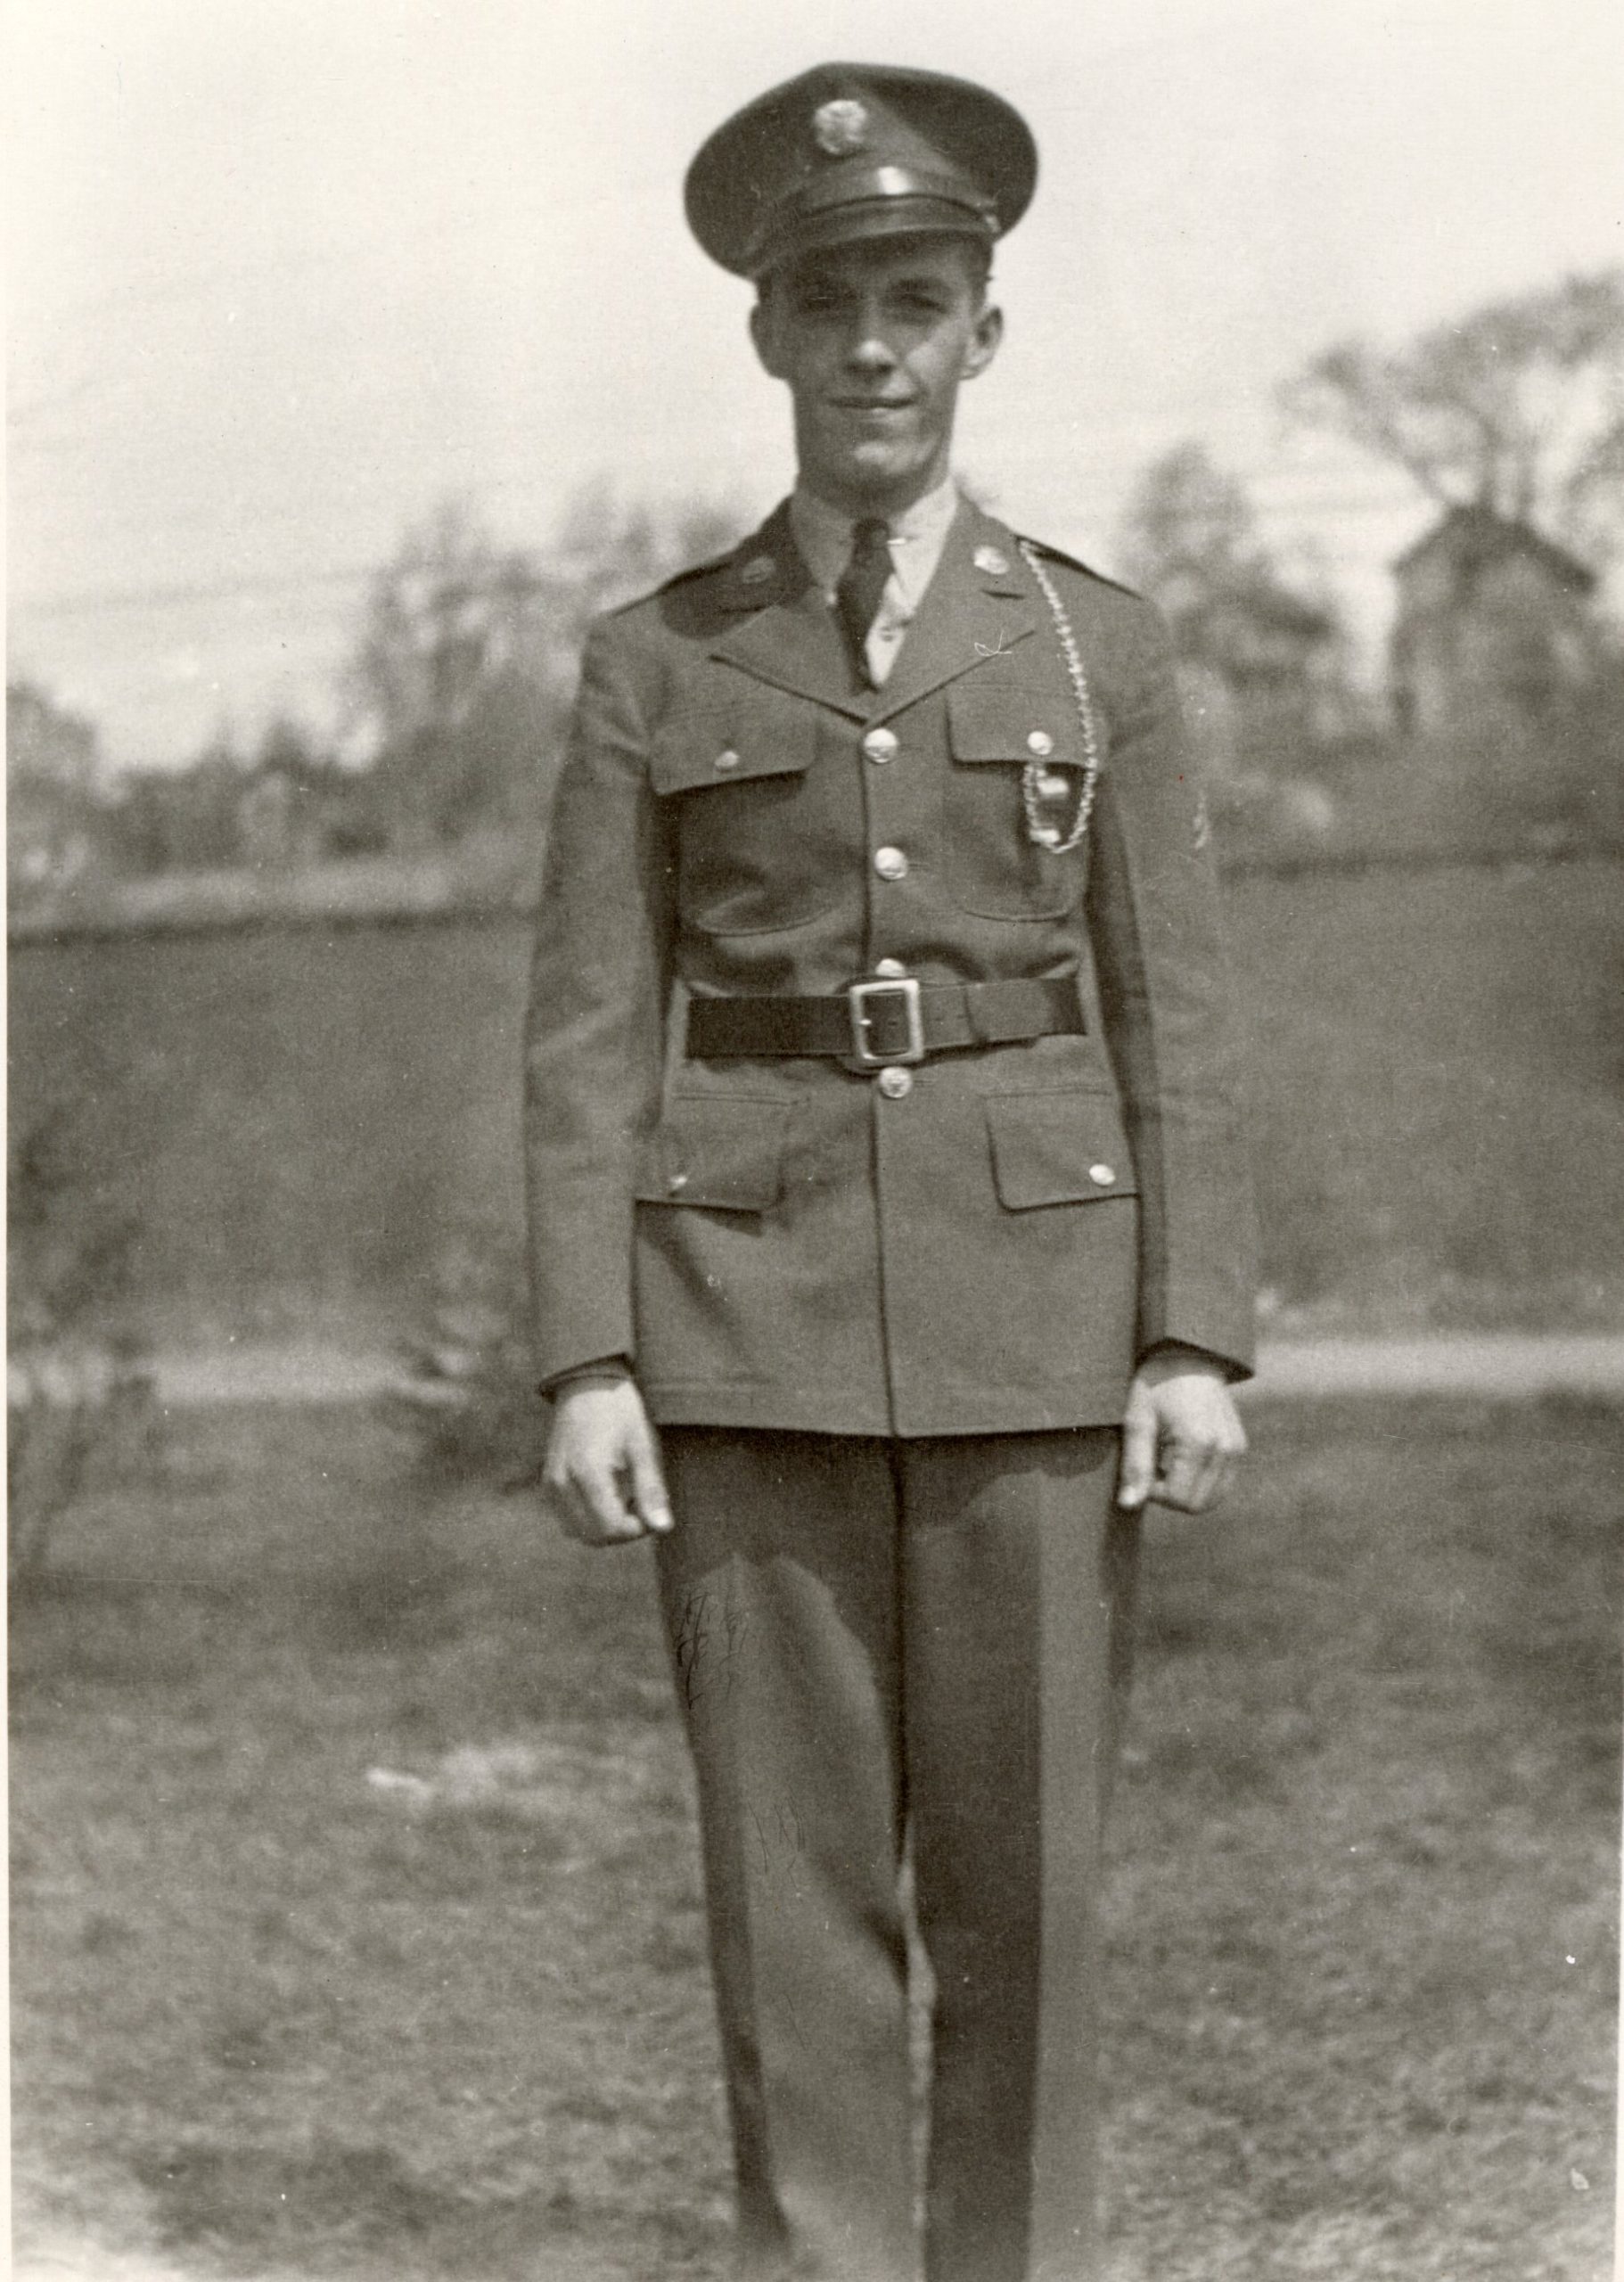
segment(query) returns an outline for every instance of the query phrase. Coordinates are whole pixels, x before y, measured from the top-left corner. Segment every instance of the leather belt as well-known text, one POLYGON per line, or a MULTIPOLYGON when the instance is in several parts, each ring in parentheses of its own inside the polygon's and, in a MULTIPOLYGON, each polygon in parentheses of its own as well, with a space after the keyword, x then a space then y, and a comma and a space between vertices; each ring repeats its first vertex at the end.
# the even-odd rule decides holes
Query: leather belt
POLYGON ((1077 977, 1071 973, 1047 979, 1005 979, 967 984, 922 984, 916 978, 872 980, 828 996, 755 995, 739 997, 693 997, 687 1008, 686 1051, 693 1059, 830 1056, 863 1069, 920 1062, 936 1052, 1029 1040, 1045 1035, 1080 1033, 1086 1029, 1077 977))

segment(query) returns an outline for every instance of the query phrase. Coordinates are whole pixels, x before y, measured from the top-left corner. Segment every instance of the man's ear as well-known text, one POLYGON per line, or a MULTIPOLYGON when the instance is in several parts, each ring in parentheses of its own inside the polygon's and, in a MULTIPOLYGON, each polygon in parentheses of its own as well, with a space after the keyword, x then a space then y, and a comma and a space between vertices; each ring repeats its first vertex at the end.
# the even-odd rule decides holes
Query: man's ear
POLYGON ((973 379, 986 369, 995 356, 1003 336, 1004 322, 1001 309, 989 304, 980 311, 966 350, 963 368, 963 378, 973 379))
POLYGON ((749 325, 751 341, 759 361, 768 374, 775 379, 783 379, 783 373, 777 351, 777 329, 769 286, 763 289, 750 312, 749 325))

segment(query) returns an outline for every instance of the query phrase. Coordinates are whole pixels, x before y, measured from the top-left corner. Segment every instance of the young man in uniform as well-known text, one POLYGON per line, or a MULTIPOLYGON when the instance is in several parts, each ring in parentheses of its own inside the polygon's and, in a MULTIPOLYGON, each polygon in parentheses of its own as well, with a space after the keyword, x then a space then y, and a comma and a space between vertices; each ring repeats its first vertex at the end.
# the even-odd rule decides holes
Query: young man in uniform
POLYGON ((917 2272, 901 1861, 906 1843, 935 1991, 923 2251, 929 2282, 1077 2282, 1097 2272, 1094 2187, 1100 1827, 1124 1685, 1137 1514, 1148 1498, 1194 1513, 1217 1498, 1243 1441, 1227 1386, 1248 1369, 1251 1300, 1235 1070, 1202 809, 1181 747, 1164 634, 1142 600, 982 514, 955 490, 949 456, 957 390, 992 362, 1002 325, 987 291, 991 245, 1029 201, 1037 157, 1024 121, 993 94, 930 72, 831 64, 768 93, 712 135, 688 173, 687 216, 706 251, 758 287, 750 330, 762 365, 790 390, 799 469, 793 495, 751 538, 595 628, 552 828, 528 1042, 528 1153, 542 1369, 557 1402, 546 1485, 570 1532, 591 1544, 656 1538, 663 1613, 693 1755, 746 2273, 905 2282, 917 2272))

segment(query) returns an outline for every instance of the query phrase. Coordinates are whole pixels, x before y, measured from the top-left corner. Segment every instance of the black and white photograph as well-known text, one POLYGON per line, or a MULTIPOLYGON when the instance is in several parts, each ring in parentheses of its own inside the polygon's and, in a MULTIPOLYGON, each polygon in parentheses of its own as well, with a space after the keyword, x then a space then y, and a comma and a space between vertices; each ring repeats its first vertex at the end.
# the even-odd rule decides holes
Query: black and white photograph
POLYGON ((7 30, 8 1524, 12 2270, 24 2282, 1594 2282, 1616 2274, 1624 1410, 1624 28, 1612 0, 10 0, 7 30))

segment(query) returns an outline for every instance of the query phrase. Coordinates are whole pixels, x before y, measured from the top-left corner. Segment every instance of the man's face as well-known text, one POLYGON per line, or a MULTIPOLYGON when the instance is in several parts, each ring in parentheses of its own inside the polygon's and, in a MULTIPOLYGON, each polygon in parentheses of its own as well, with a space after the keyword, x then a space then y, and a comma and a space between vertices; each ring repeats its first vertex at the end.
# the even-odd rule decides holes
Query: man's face
POLYGON ((751 316, 752 338, 765 368, 791 390, 800 477, 820 497, 853 513, 898 511, 946 479, 958 388, 989 363, 1002 334, 1001 315, 988 306, 975 248, 950 237, 921 236, 850 244, 802 258, 772 275, 751 316))

